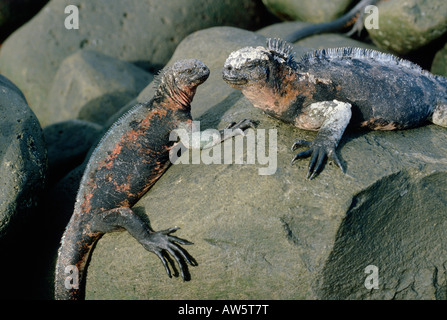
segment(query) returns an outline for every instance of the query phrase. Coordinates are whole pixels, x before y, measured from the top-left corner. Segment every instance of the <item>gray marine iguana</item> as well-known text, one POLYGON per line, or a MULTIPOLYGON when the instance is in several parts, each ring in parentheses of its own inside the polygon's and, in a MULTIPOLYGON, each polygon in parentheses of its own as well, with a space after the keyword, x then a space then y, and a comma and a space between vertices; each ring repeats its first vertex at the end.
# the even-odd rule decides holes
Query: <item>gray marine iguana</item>
POLYGON ((238 123, 232 123, 224 130, 220 131, 220 141, 197 141, 192 143, 187 141, 171 141, 171 132, 180 129, 190 129, 194 131, 190 105, 197 89, 209 76, 209 70, 200 60, 191 59, 176 61, 171 67, 164 69, 158 77, 158 87, 154 96, 150 101, 138 104, 113 124, 98 144, 89 159, 80 184, 73 214, 64 232, 58 254, 55 279, 55 299, 78 299, 83 297, 86 263, 94 245, 104 233, 126 229, 146 250, 156 254, 162 262, 169 277, 171 277, 168 261, 177 275, 175 264, 169 255, 177 262, 183 279, 190 280, 186 262, 193 266, 198 264, 181 245, 189 245, 193 243, 171 235, 179 228, 172 228, 162 231, 155 232, 130 208, 139 200, 170 166, 171 152, 178 153, 184 147, 209 147, 235 135, 243 134, 243 130, 254 125, 249 120, 243 120, 238 123), (74 278, 67 271, 78 271, 77 283, 73 283, 74 278))
POLYGON ((295 61, 291 45, 280 39, 267 39, 267 47, 246 47, 231 53, 224 64, 223 71, 223 79, 233 88, 240 89, 245 97, 256 107, 260 108, 269 115, 302 129, 318 131, 316 137, 312 142, 299 140, 293 144, 292 151, 301 146, 309 148, 293 157, 292 163, 298 159, 311 156, 307 178, 312 179, 321 169, 327 157, 331 159, 345 172, 336 152, 336 148, 347 126, 381 130, 407 129, 422 125, 426 120, 447 128, 447 78, 434 75, 410 62, 391 55, 368 49, 352 48, 342 48, 317 50, 306 54, 299 61, 295 61))
POLYGON ((345 35, 350 36, 357 32, 359 35, 363 28, 363 21, 364 11, 367 6, 373 5, 377 4, 380 0, 362 0, 345 14, 337 19, 333 21, 322 23, 316 24, 312 24, 290 34, 285 37, 284 39, 289 42, 296 42, 310 36, 325 33, 340 31, 349 27, 353 28, 345 35))

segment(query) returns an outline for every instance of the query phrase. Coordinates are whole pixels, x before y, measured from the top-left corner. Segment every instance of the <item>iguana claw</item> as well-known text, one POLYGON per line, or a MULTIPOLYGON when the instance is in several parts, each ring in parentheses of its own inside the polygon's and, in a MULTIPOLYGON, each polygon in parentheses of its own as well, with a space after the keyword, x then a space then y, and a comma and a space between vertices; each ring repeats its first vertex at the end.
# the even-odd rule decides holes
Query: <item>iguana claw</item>
POLYGON ((169 277, 173 277, 168 264, 168 260, 175 272, 175 265, 169 256, 173 257, 179 266, 182 279, 186 281, 190 280, 189 273, 184 261, 185 261, 192 266, 196 266, 198 265, 195 259, 185 250, 178 244, 187 245, 192 245, 193 243, 183 239, 170 235, 179 229, 178 227, 160 231, 151 233, 148 239, 140 242, 146 250, 151 251, 157 255, 161 261, 169 277))
POLYGON ((336 163, 339 168, 345 173, 344 169, 339 158, 338 157, 334 146, 329 146, 324 143, 319 143, 315 141, 312 142, 303 140, 297 140, 292 146, 291 150, 293 151, 300 147, 308 147, 308 149, 295 155, 291 162, 291 166, 296 160, 304 158, 311 157, 306 178, 311 181, 321 170, 323 166, 324 161, 328 158, 336 163))
POLYGON ((253 128, 253 130, 256 126, 258 124, 254 121, 246 119, 244 119, 240 121, 236 123, 237 122, 232 122, 227 125, 226 129, 231 129, 235 130, 239 129, 243 131, 249 128, 253 128))

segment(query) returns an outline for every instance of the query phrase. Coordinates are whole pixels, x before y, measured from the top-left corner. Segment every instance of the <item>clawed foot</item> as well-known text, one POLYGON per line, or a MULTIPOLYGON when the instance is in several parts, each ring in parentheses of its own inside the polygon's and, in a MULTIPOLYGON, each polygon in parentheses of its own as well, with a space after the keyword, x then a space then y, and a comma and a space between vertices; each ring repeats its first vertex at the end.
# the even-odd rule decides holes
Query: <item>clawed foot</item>
POLYGON ((291 149, 293 151, 300 147, 307 147, 308 149, 295 155, 291 162, 292 165, 296 160, 309 157, 311 156, 311 158, 308 169, 307 178, 309 180, 313 179, 320 171, 322 167, 324 162, 327 157, 331 160, 336 163, 339 168, 345 173, 345 171, 336 153, 336 145, 329 145, 326 143, 321 143, 314 141, 297 140, 293 145, 291 149))
POLYGON ((193 243, 183 239, 170 235, 180 228, 176 227, 161 231, 150 233, 150 237, 141 242, 141 243, 145 249, 156 254, 162 262, 169 277, 171 278, 172 276, 168 263, 169 262, 174 271, 174 275, 177 276, 175 265, 170 256, 172 256, 178 264, 182 278, 185 282, 191 279, 190 278, 187 265, 185 261, 192 266, 196 266, 198 265, 194 258, 184 249, 178 244, 187 245, 192 245, 193 243))

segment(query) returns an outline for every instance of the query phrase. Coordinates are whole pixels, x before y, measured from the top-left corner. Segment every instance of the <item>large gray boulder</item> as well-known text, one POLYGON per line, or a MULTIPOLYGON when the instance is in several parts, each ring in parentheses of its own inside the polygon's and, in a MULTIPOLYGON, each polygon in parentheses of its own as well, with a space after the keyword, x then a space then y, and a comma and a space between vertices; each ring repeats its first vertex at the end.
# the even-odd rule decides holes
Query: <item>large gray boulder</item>
POLYGON ((315 23, 331 21, 342 15, 353 1, 351 0, 334 0, 330 1, 324 0, 261 0, 271 12, 283 20, 296 20, 313 22, 315 23))
MULTIPOLYGON (((267 167, 257 159, 256 164, 180 164, 172 166, 155 185, 134 207, 134 211, 147 216, 154 230, 162 230, 176 225, 181 227, 177 236, 194 241, 194 245, 186 248, 197 259, 199 266, 190 269, 192 280, 185 283, 178 279, 169 279, 157 257, 146 251, 126 232, 105 235, 98 243, 93 253, 87 276, 87 299, 392 299, 445 299, 447 242, 446 226, 447 202, 447 129, 431 125, 407 131, 383 132, 346 132, 338 151, 348 171, 343 175, 337 166, 329 163, 314 181, 305 180, 308 162, 303 160, 290 167, 290 161, 294 154, 289 148, 296 139, 313 139, 316 133, 300 130, 268 117, 253 107, 239 92, 229 88, 220 78, 222 65, 230 52, 247 45, 264 45, 265 38, 259 34, 232 28, 214 28, 194 33, 180 44, 171 61, 194 57, 200 59, 211 68, 211 77, 199 88, 192 106, 195 119, 201 121, 202 129, 213 127, 224 128, 228 122, 246 118, 259 121, 256 133, 265 128, 267 141, 276 131, 277 141, 276 161, 277 169, 272 175, 259 175, 259 169, 267 167), (379 289, 370 288, 371 283, 379 289)), ((245 149, 244 157, 251 153, 245 149)))
POLYGON ((35 115, 29 107, 25 98, 20 89, 5 77, 0 74, 0 250, 3 261, 0 266, 0 274, 2 274, 2 289, 0 295, 0 299, 29 299, 39 297, 33 293, 44 288, 43 274, 50 260, 47 255, 46 237, 54 230, 47 229, 49 224, 40 208, 44 201, 44 190, 47 184, 47 152, 41 127, 35 115), (24 275, 32 273, 30 277, 24 275))
POLYGON ((45 183, 47 174, 47 155, 41 127, 36 117, 27 104, 26 100, 21 91, 10 81, 0 74, 0 238, 10 231, 11 226, 18 222, 22 223, 30 219, 31 215, 36 213, 36 208, 39 203, 45 183))
POLYGON ((34 108, 39 119, 43 126, 73 119, 79 119, 103 124, 124 105, 139 94, 153 79, 153 74, 145 71, 131 63, 117 59, 102 53, 90 50, 80 50, 63 60, 55 76, 45 103, 34 108))
POLYGON ((135 63, 146 68, 159 68, 169 60, 177 45, 185 36, 197 30, 218 25, 231 25, 243 28, 254 29, 267 24, 266 10, 260 2, 253 0, 227 0, 223 1, 203 0, 130 0, 126 1, 116 0, 101 1, 97 0, 80 0, 75 3, 79 10, 79 29, 66 29, 64 22, 72 12, 64 13, 68 2, 61 0, 52 0, 28 23, 11 35, 1 47, 0 56, 0 72, 12 80, 22 89, 32 108, 38 108, 45 100, 59 66, 64 59, 80 49, 89 49, 98 51, 119 59, 135 63))
POLYGON ((391 1, 380 1, 377 6, 379 11, 379 29, 372 28, 367 31, 375 44, 384 49, 400 54, 406 54, 427 45, 447 32, 447 2, 443 0, 433 0, 429 1, 421 0, 395 0, 391 1))

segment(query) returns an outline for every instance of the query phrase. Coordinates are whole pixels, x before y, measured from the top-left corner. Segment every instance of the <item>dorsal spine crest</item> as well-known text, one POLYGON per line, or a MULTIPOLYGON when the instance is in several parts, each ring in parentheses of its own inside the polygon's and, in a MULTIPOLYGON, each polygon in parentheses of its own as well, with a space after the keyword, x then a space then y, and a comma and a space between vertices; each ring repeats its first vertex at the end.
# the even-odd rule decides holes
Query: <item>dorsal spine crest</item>
POLYGON ((438 79, 443 78, 433 74, 423 69, 418 65, 410 61, 398 57, 394 55, 371 49, 361 48, 343 47, 339 48, 319 49, 305 54, 298 63, 298 65, 305 65, 309 63, 321 61, 325 60, 330 61, 336 59, 357 59, 361 60, 366 59, 371 59, 377 61, 401 66, 432 78, 438 79))
POLYGON ((271 53, 276 60, 281 63, 285 62, 291 67, 295 69, 296 65, 294 58, 295 54, 293 51, 293 46, 286 41, 278 38, 267 38, 266 44, 267 48, 271 53))

